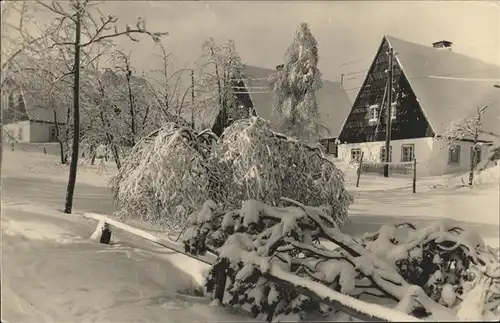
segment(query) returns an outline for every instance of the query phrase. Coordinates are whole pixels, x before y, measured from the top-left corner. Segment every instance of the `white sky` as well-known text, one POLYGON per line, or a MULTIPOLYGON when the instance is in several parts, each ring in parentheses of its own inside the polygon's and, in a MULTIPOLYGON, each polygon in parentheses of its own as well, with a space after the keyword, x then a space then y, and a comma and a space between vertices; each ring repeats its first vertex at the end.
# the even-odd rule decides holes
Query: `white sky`
MULTIPOLYGON (((335 81, 340 79, 340 74, 367 69, 384 34, 388 34, 405 40, 428 45, 435 41, 446 39, 454 42, 453 50, 493 63, 500 64, 500 3, 496 1, 320 1, 229 1, 207 2, 147 1, 127 2, 123 1, 109 1, 103 5, 103 10, 115 14, 124 22, 133 23, 139 14, 145 17, 151 30, 167 31, 171 34, 163 40, 169 51, 174 53, 178 67, 188 67, 196 57, 201 43, 206 38, 212 36, 220 42, 229 38, 235 39, 238 52, 246 63, 263 67, 273 68, 280 63, 284 53, 291 41, 295 27, 302 21, 309 23, 313 34, 319 42, 320 67, 325 79, 335 81), (356 60, 360 61, 344 66, 340 64, 356 60)), ((124 38, 119 41, 119 45, 133 50, 134 62, 138 68, 150 69, 158 62, 150 56, 152 45, 147 39, 136 45, 124 38)), ((353 88, 359 86, 365 74, 360 72, 355 79, 345 81, 344 86, 352 97, 356 92, 353 88)))
MULTIPOLYGON (((272 68, 281 63, 285 50, 292 40, 294 28, 302 21, 308 23, 319 44, 320 68, 326 80, 340 81, 340 74, 354 72, 367 69, 385 33, 409 41, 429 45, 433 42, 444 39, 454 42, 452 50, 500 65, 500 2, 496 1, 279 1, 226 1, 204 2, 162 1, 106 1, 101 7, 101 11, 119 16, 121 25, 134 24, 139 15, 146 19, 148 29, 152 31, 167 31, 171 34, 163 39, 163 43, 173 55, 176 68, 189 68, 197 56, 202 41, 211 36, 218 41, 224 41, 230 38, 235 40, 237 50, 245 63, 263 67, 272 68), (340 64, 352 61, 358 62, 344 66, 340 64)), ((159 60, 151 54, 158 53, 151 41, 145 38, 139 43, 134 43, 124 37, 117 40, 117 44, 127 51, 132 50, 133 62, 137 70, 149 70, 159 66, 159 60)), ((365 74, 360 72, 354 80, 346 80, 344 86, 351 97, 355 94, 365 74)))

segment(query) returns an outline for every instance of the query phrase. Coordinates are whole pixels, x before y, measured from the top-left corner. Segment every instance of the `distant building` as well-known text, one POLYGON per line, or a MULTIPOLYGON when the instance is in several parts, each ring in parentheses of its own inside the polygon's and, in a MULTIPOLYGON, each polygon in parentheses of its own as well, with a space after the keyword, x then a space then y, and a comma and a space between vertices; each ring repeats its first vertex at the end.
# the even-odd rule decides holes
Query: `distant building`
MULTIPOLYGON (((500 77, 500 67, 480 61, 452 51, 452 42, 446 41, 435 42, 432 47, 413 43, 389 36, 384 36, 380 46, 340 133, 340 155, 347 161, 357 160, 363 151, 365 161, 375 164, 385 160, 386 115, 388 55, 389 46, 393 48, 395 54, 392 112, 391 145, 389 151, 390 160, 395 163, 400 162, 411 162, 415 157, 418 163, 417 172, 421 175, 438 175, 467 170, 471 164, 472 140, 463 140, 453 147, 448 149, 442 142, 434 142, 433 137, 442 135, 454 120, 471 117, 477 114, 477 109, 485 105, 489 106, 483 119, 483 130, 498 133, 500 128, 500 89, 494 87, 500 77)), ((487 144, 492 140, 490 136, 483 134, 478 139, 487 144)))
POLYGON ((23 91, 23 89, 11 82, 7 85, 8 90, 2 92, 1 102, 2 112, 2 120, 4 131, 4 138, 7 142, 36 143, 57 142, 57 138, 55 122, 55 113, 57 116, 57 123, 64 126, 67 112, 65 108, 59 107, 49 107, 41 103, 27 91, 23 91))
MULTIPOLYGON (((236 80, 233 89, 236 100, 236 105, 248 110, 250 115, 255 115, 267 120, 273 125, 279 124, 279 117, 273 113, 273 107, 275 99, 274 94, 270 85, 269 77, 276 73, 276 70, 262 68, 253 66, 245 65, 243 73, 245 77, 240 80, 236 80)), ((325 147, 327 153, 337 156, 337 149, 336 140, 340 131, 342 124, 349 112, 351 104, 347 95, 340 83, 323 80, 323 85, 316 93, 316 100, 318 105, 319 115, 317 122, 323 126, 324 130, 320 137, 320 141, 325 147)), ((212 111, 208 117, 209 120, 208 124, 213 124, 215 128, 220 128, 221 115, 220 111, 212 111)), ((283 66, 280 65, 276 67, 278 69, 283 66)))

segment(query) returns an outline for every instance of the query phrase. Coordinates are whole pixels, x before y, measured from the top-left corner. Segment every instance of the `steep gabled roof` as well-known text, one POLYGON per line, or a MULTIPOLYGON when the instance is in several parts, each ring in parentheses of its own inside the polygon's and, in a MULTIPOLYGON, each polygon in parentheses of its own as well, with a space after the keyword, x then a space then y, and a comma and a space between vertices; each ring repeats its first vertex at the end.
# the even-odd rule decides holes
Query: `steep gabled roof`
POLYGON ((43 122, 54 122, 54 109, 55 109, 59 123, 66 123, 66 107, 61 104, 55 107, 51 107, 47 105, 47 100, 45 100, 45 94, 36 91, 36 89, 28 89, 18 86, 13 83, 10 87, 11 95, 14 95, 14 106, 9 106, 7 111, 7 107, 2 107, 4 120, 2 121, 6 124, 29 120, 43 122), (22 98, 22 102, 18 102, 20 97, 22 98))
POLYGON ((58 106, 49 107, 45 101, 39 99, 29 91, 23 91, 22 94, 24 101, 26 112, 29 118, 29 120, 33 121, 50 122, 50 123, 54 122, 54 110, 56 111, 58 122, 65 124, 67 121, 67 106, 60 104, 56 105, 58 106))
POLYGON ((474 116, 478 108, 489 104, 484 120, 484 131, 500 132, 500 89, 493 86, 500 83, 500 66, 487 63, 449 50, 439 49, 410 42, 390 36, 384 36, 394 50, 397 60, 408 80, 431 126, 436 134, 443 134, 453 120, 474 116))
MULTIPOLYGON (((340 83, 323 80, 323 85, 316 93, 316 98, 318 106, 319 114, 318 122, 329 130, 324 132, 322 137, 338 137, 344 120, 348 115, 351 108, 351 103, 344 89, 340 83)), ((280 118, 273 113, 274 95, 270 86, 269 80, 269 76, 276 74, 275 70, 268 69, 247 65, 245 65, 245 74, 247 78, 245 83, 250 95, 256 114, 276 125, 280 118)))

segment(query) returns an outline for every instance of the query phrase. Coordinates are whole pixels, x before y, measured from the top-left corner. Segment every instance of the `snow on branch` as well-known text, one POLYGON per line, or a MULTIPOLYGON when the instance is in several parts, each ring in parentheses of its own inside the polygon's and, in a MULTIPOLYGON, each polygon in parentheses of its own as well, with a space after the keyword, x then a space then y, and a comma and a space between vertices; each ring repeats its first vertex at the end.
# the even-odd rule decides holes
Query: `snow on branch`
MULTIPOLYGON (((306 206, 286 198, 291 205, 273 206, 254 200, 244 200, 239 208, 220 208, 212 201, 207 201, 201 210, 192 214, 183 237, 186 251, 197 255, 209 251, 218 255, 218 261, 208 274, 206 285, 207 291, 213 291, 220 274, 219 270, 224 263, 228 264, 224 303, 233 306, 240 306, 269 321, 305 320, 311 312, 326 311, 318 302, 318 297, 312 298, 301 294, 308 281, 317 282, 334 291, 364 300, 368 297, 384 298, 386 304, 397 310, 417 317, 443 321, 466 319, 465 314, 472 310, 476 321, 500 315, 500 266, 498 254, 487 248, 478 234, 455 227, 445 222, 437 222, 417 230, 413 225, 385 225, 377 232, 358 237, 353 237, 341 232, 331 216, 319 207, 306 206), (295 286, 284 285, 271 278, 276 271, 298 276, 295 286), (332 250, 326 248, 320 243, 325 240, 333 241, 338 247, 332 250), (471 309, 471 303, 477 304, 471 309)), ((324 291, 308 286, 316 296, 324 295, 324 291)), ((334 316, 335 309, 328 308, 327 312, 334 316)), ((363 308, 357 308, 363 313, 363 308)))
POLYGON ((192 129, 180 127, 172 123, 165 126, 157 132, 154 138, 147 137, 134 146, 116 176, 111 179, 111 185, 117 204, 121 209, 120 214, 124 216, 139 217, 145 221, 171 227, 177 227, 184 222, 188 212, 197 208, 209 197, 209 179, 207 169, 206 154, 210 148, 206 146, 206 139, 202 136, 198 136, 192 129))
POLYGON ((477 114, 473 116, 468 118, 464 118, 453 121, 448 128, 443 134, 436 138, 438 140, 448 140, 448 145, 453 145, 455 140, 470 139, 476 138, 482 131, 482 118, 485 112, 488 107, 488 104, 477 109, 477 114))
POLYGON ((236 207, 244 200, 255 199, 271 205, 279 205, 283 197, 289 197, 300 202, 323 208, 329 217, 329 222, 341 226, 347 223, 347 208, 353 198, 345 191, 343 173, 322 156, 321 150, 306 143, 282 137, 273 133, 268 123, 262 119, 255 117, 247 120, 239 120, 225 130, 220 138, 206 131, 199 133, 187 127, 181 128, 172 124, 156 132, 154 139, 143 140, 133 148, 116 177, 112 181, 112 188, 123 215, 141 217, 150 223, 161 219, 178 227, 184 224, 189 214, 201 208, 205 200, 212 199, 217 206, 236 207))

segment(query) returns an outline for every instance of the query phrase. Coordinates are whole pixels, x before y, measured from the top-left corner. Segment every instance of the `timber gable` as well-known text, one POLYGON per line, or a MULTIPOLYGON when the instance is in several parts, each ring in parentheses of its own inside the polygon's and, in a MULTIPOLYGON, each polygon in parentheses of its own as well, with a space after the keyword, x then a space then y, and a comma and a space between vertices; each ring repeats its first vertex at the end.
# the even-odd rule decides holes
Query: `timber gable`
MULTIPOLYGON (((386 114, 387 104, 387 86, 389 62, 388 52, 390 44, 385 36, 375 56, 350 112, 341 130, 339 138, 341 143, 354 143, 380 141, 385 140, 387 118, 386 114)), ((397 57, 397 47, 393 64, 393 110, 391 130, 391 140, 420 138, 425 137, 434 137, 434 132, 425 115, 397 57)))

